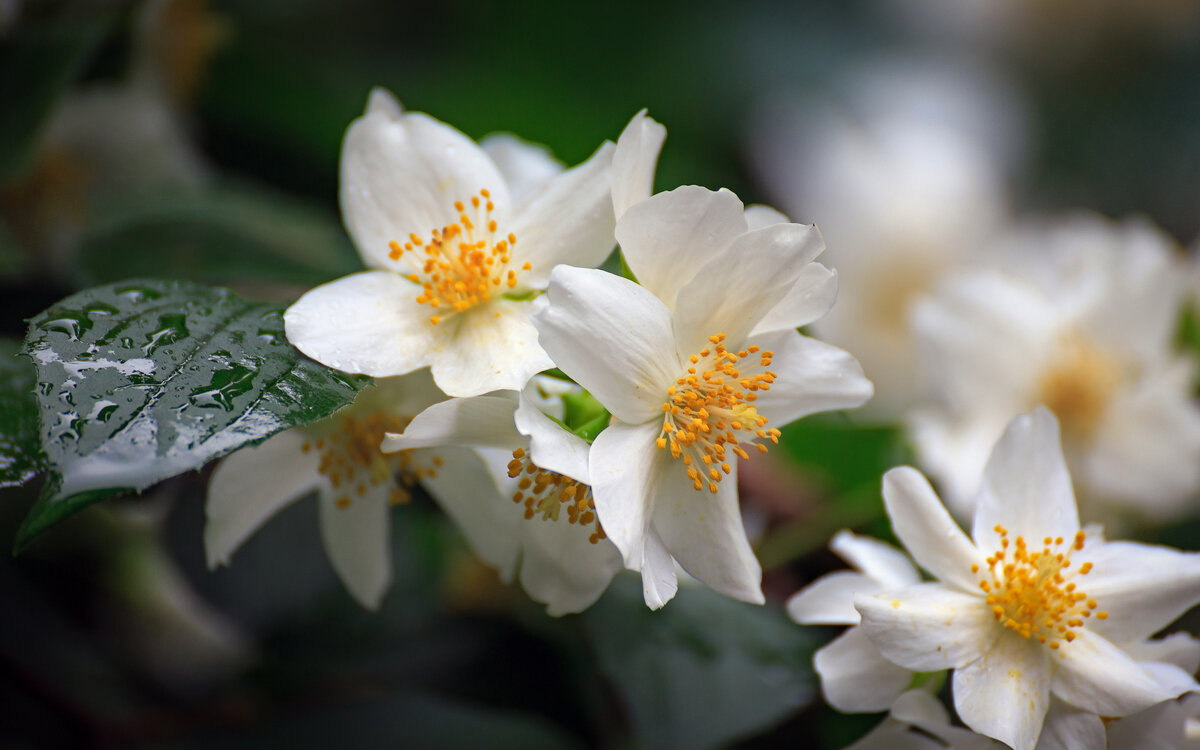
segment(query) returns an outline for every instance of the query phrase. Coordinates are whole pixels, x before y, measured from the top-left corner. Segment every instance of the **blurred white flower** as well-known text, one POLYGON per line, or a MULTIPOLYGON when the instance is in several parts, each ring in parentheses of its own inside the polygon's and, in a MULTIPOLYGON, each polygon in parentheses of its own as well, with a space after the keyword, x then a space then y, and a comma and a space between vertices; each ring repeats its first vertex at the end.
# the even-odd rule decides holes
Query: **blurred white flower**
POLYGON ((477 554, 510 582, 515 576, 533 599, 547 604, 549 614, 555 616, 587 609, 603 592, 621 566, 620 556, 597 522, 588 473, 588 442, 563 427, 563 401, 556 395, 577 386, 538 377, 519 394, 509 391, 469 398, 455 398, 433 405, 416 416, 401 434, 388 434, 381 447, 386 452, 456 445, 475 448, 482 461, 456 463, 443 481, 426 484, 432 495, 460 527, 477 554))
POLYGON ((829 705, 844 713, 885 711, 912 684, 913 672, 888 661, 857 626, 861 618, 854 606, 855 594, 874 594, 920 583, 920 575, 906 555, 885 543, 842 530, 830 541, 830 548, 856 570, 835 572, 820 578, 791 597, 787 603, 787 613, 799 624, 851 625, 844 633, 814 654, 814 666, 820 678, 822 693, 829 705))
POLYGON ((948 712, 935 697, 922 689, 914 689, 906 692, 896 698, 890 709, 889 716, 868 734, 844 750, 1000 750, 1002 745, 986 737, 958 727, 951 726, 948 712))
POLYGON ((678 584, 673 563, 718 592, 749 601, 762 603, 761 571, 745 536, 737 500, 736 457, 747 458, 749 444, 777 440, 779 426, 812 412, 858 406, 871 395, 871 386, 850 354, 796 333, 795 327, 819 314, 810 304, 777 310, 823 245, 812 227, 780 223, 749 231, 741 202, 729 191, 715 192, 692 186, 653 196, 630 207, 617 223, 617 236, 628 263, 642 286, 602 271, 561 267, 551 277, 548 308, 535 319, 542 344, 558 366, 602 403, 616 419, 594 441, 588 463, 599 519, 629 568, 641 571, 646 604, 656 609, 674 596, 678 584))
POLYGON ((436 481, 446 453, 422 451, 383 455, 378 448, 386 432, 401 430, 411 416, 443 397, 424 372, 409 376, 378 381, 374 387, 362 392, 351 406, 323 421, 277 434, 257 446, 243 449, 224 459, 213 473, 208 489, 204 541, 209 568, 228 563, 234 552, 276 512, 316 490, 324 545, 332 566, 352 596, 367 609, 377 608, 391 580, 389 507, 408 500, 408 489, 419 481, 436 481))
POLYGON ((1020 750, 1032 750, 1037 743, 1052 695, 1081 711, 1108 717, 1126 716, 1200 687, 1181 670, 1166 663, 1149 668, 1117 645, 1142 641, 1200 601, 1200 554, 1126 542, 1107 543, 1095 529, 1081 530, 1055 417, 1042 407, 1012 421, 989 460, 978 497, 971 540, 959 529, 921 474, 909 467, 896 468, 884 475, 884 502, 894 530, 915 561, 938 580, 855 600, 865 632, 882 654, 899 665, 918 671, 952 669, 956 712, 968 727, 1020 750))
POLYGON ((823 260, 839 273, 839 303, 812 327, 818 336, 855 353, 876 386, 876 396, 857 416, 891 420, 900 417, 918 396, 917 363, 908 325, 912 302, 931 290, 942 276, 975 261, 978 249, 1007 214, 1001 171, 1002 155, 990 153, 983 143, 1016 137, 1008 134, 1014 127, 997 127, 1004 117, 994 117, 992 104, 968 85, 940 79, 918 87, 926 78, 861 73, 849 86, 852 102, 844 109, 818 103, 780 101, 764 107, 750 146, 762 180, 789 215, 817 223, 830 247, 823 260), (928 96, 928 92, 961 92, 961 96, 928 96))
POLYGON ((1093 216, 1080 216, 1047 226, 1033 226, 1014 233, 999 248, 1008 270, 967 272, 946 280, 935 297, 922 300, 914 310, 913 324, 935 398, 911 417, 911 434, 922 463, 940 482, 948 502, 965 519, 989 449, 1012 417, 1042 403, 1061 421, 1066 456, 1089 519, 1115 520, 1114 509, 1161 521, 1187 510, 1200 483, 1200 411, 1191 395, 1195 369, 1192 359, 1174 353, 1172 335, 1180 314, 1185 274, 1168 238, 1143 221, 1110 222, 1093 216))
MULTIPOLYGON (((595 267, 614 247, 609 168, 614 146, 606 142, 585 164, 552 177, 531 177, 527 169, 537 156, 494 159, 462 133, 421 113, 405 113, 392 95, 376 88, 364 115, 349 126, 343 146, 340 195, 344 220, 369 270, 320 286, 306 294, 284 314, 288 338, 296 347, 329 367, 376 376, 400 375, 429 365, 438 386, 450 396, 473 396, 499 389, 521 389, 532 375, 553 365, 538 344, 530 319, 543 302, 538 296, 558 263, 595 267)), ((494 153, 510 157, 520 146, 509 139, 506 153, 496 144, 494 153)))

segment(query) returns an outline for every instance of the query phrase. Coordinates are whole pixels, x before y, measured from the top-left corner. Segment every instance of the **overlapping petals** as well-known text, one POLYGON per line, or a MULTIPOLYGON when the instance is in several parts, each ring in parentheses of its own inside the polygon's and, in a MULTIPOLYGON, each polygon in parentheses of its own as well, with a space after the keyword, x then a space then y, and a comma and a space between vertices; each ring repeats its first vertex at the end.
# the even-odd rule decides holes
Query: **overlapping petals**
MULTIPOLYGON (((708 429, 738 431, 746 447, 770 434, 763 429, 815 411, 857 406, 870 396, 871 388, 852 357, 786 329, 755 335, 759 323, 791 293, 822 246, 814 228, 778 222, 750 231, 742 205, 732 193, 687 187, 650 197, 626 209, 617 225, 617 237, 639 284, 600 271, 561 267, 552 274, 546 310, 535 318, 541 344, 558 366, 596 397, 618 420, 597 438, 591 451, 590 470, 599 517, 629 568, 642 571, 647 603, 658 607, 674 593, 674 575, 664 563, 672 558, 693 576, 717 590, 748 601, 761 601, 760 569, 746 541, 736 500, 736 450, 724 458, 724 434, 716 445, 697 437, 710 453, 699 476, 700 453, 683 460, 683 448, 666 449, 676 434, 664 428, 677 387, 687 389, 688 367, 723 369, 727 360, 758 377, 748 399, 741 389, 753 382, 737 374, 718 411, 731 416, 728 424, 715 417, 708 429), (785 362, 778 368, 769 364, 775 355, 785 362)), ((824 283, 820 275, 807 277, 814 283, 824 283)))
POLYGON ((341 169, 341 203, 346 224, 369 271, 326 284, 306 294, 284 315, 288 337, 302 352, 338 370, 381 377, 407 373, 428 366, 439 387, 452 396, 473 396, 499 389, 519 389, 536 373, 553 365, 538 345, 536 332, 529 321, 553 267, 560 263, 594 267, 603 260, 613 247, 613 215, 609 188, 613 144, 605 144, 588 161, 569 171, 559 171, 544 152, 510 137, 489 142, 485 150, 454 129, 421 113, 406 113, 389 93, 373 91, 366 113, 349 128, 344 142, 341 169))
POLYGON ((918 562, 941 581, 855 599, 864 630, 885 657, 904 667, 920 670, 953 668, 955 707, 967 726, 1020 750, 1035 748, 1052 695, 1080 711, 1106 716, 1125 716, 1198 687, 1183 671, 1140 663, 1116 644, 1144 639, 1200 600, 1200 555, 1129 543, 1110 543, 1080 526, 1060 445, 1058 423, 1050 412, 1041 408, 1012 422, 989 459, 978 500, 973 543, 959 531, 921 476, 909 468, 895 469, 884 478, 885 503, 897 535, 918 562))

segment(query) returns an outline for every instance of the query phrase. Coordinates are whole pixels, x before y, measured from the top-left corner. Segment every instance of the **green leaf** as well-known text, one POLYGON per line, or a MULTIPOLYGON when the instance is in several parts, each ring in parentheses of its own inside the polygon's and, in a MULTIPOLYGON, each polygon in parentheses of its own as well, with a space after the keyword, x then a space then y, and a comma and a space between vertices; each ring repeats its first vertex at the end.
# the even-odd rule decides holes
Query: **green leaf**
POLYGON ((34 369, 26 359, 17 357, 22 343, 11 339, 0 339, 0 401, 4 406, 0 410, 0 487, 9 487, 21 485, 46 468, 46 457, 42 450, 38 420, 38 408, 34 393, 36 379, 34 369))
POLYGON ((138 280, 90 289, 67 298, 33 319, 24 352, 35 362, 42 445, 51 463, 47 485, 16 536, 18 551, 44 530, 84 507, 123 491, 138 491, 283 430, 327 417, 354 397, 371 380, 339 374, 301 356, 284 338, 282 310, 274 304, 246 300, 227 291, 185 282, 138 280))
POLYGON ((658 612, 646 609, 639 584, 631 575, 616 578, 607 593, 582 617, 603 671, 617 689, 630 716, 634 737, 643 747, 697 750, 724 746, 733 740, 765 729, 805 704, 812 695, 811 663, 813 644, 811 633, 789 621, 779 610, 734 601, 702 587, 683 585, 674 601, 658 612))
POLYGON ((28 25, 18 33, 9 35, 0 49, 0 67, 5 73, 0 79, 0 100, 3 104, 4 116, 0 118, 0 183, 18 177, 27 169, 43 124, 50 115, 59 99, 66 91, 111 24, 113 14, 99 13, 90 18, 81 17, 52 23, 28 25))
POLYGON ((74 270, 74 280, 81 286, 109 283, 135 275, 157 275, 213 284, 240 282, 287 283, 312 286, 362 269, 362 264, 336 217, 319 208, 280 194, 245 185, 228 183, 209 188, 150 194, 135 192, 110 197, 96 213, 98 218, 83 238, 74 270))

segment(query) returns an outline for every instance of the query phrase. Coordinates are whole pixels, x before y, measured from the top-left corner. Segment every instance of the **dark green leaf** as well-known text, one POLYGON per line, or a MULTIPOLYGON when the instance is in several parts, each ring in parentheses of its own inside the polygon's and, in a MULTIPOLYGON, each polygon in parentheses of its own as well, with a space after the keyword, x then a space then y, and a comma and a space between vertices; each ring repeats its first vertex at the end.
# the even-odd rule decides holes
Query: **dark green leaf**
POLYGON ((779 445, 795 463, 803 467, 806 473, 819 481, 830 495, 856 491, 869 484, 877 494, 882 474, 894 466, 912 462, 901 429, 890 425, 859 425, 839 414, 816 416, 797 421, 783 427, 779 445))
POLYGON ((312 286, 362 269, 362 265, 336 217, 320 209, 288 197, 245 185, 225 184, 205 189, 149 194, 137 192, 110 198, 97 213, 98 218, 81 243, 74 279, 82 286, 107 283, 139 274, 181 278, 211 284, 239 282, 284 283, 312 286))
POLYGON ((46 459, 41 447, 37 402, 34 395, 35 371, 27 359, 16 357, 22 344, 12 339, 0 339, 0 403, 4 404, 0 411, 0 488, 21 485, 46 468, 46 459))
POLYGON ((102 14, 90 19, 78 18, 53 24, 33 25, 9 36, 0 48, 0 97, 4 113, 0 120, 0 182, 19 177, 28 166, 41 127, 109 26, 111 18, 102 14))
POLYGON ((682 586, 676 598, 658 613, 646 609, 640 587, 632 577, 618 577, 603 598, 582 616, 604 673, 617 688, 628 711, 636 740, 645 748, 711 749, 764 729, 796 710, 811 697, 811 661, 813 644, 808 632, 792 623, 778 610, 738 602, 701 587, 682 586))
POLYGON ((85 506, 122 491, 137 491, 290 427, 322 419, 349 402, 370 379, 343 376, 305 358, 286 343, 279 306, 243 299, 229 292, 188 282, 132 281, 86 290, 62 301, 32 320, 25 350, 37 367, 37 395, 43 447, 51 463, 47 486, 17 535, 18 550, 47 528, 85 506))

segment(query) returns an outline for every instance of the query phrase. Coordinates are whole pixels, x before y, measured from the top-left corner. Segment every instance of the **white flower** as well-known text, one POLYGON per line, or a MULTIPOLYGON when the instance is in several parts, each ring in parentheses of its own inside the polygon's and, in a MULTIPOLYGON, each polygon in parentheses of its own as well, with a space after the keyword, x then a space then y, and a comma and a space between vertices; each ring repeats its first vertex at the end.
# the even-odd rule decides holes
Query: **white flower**
POLYGON ((750 145, 759 172, 778 203, 789 215, 817 223, 830 247, 822 260, 839 272, 840 300, 827 315, 812 324, 814 334, 855 354, 876 387, 875 397, 855 416, 892 420, 902 415, 920 395, 909 317, 912 302, 932 290, 941 276, 976 260, 976 249, 1006 214, 1000 171, 971 129, 951 121, 974 119, 975 111, 991 109, 973 102, 965 104, 944 95, 947 88, 971 99, 970 87, 940 77, 921 90, 914 85, 911 65, 900 65, 902 73, 887 77, 885 86, 853 84, 847 97, 867 88, 866 102, 845 102, 837 106, 810 101, 776 103, 766 111, 750 145), (881 104, 879 92, 889 91, 895 96, 881 104))
POLYGON ((988 451, 1011 418, 1041 403, 1054 412, 1061 423, 1067 460, 1090 519, 1113 507, 1161 520, 1187 510, 1200 482, 1200 411, 1191 395, 1195 369, 1191 359, 1174 353, 1171 340, 1181 305, 1183 278, 1167 238, 1142 220, 1114 224, 1093 216, 1080 216, 1049 227, 1033 226, 1013 236, 1003 246, 1009 272, 979 271, 948 279, 935 297, 918 303, 913 320, 936 400, 912 416, 912 436, 922 463, 941 483, 951 507, 966 518, 988 451))
MULTIPOLYGON (((1194 717, 1200 714, 1200 694, 1188 693, 1119 719, 1103 718, 1052 699, 1036 750, 1073 750, 1077 748, 1106 747, 1112 750, 1179 749, 1200 747, 1200 734, 1195 733, 1197 726, 1194 717), (1185 742, 1190 727, 1193 734, 1191 745, 1185 742)), ((1200 642, 1184 633, 1177 633, 1164 639, 1133 643, 1123 649, 1144 668, 1153 673, 1166 683, 1176 683, 1183 692, 1194 687, 1191 675, 1200 667, 1200 642)))
POLYGON ((530 597, 547 604, 549 614, 555 616, 587 609, 603 592, 621 566, 619 555, 596 520, 588 478, 588 443, 554 420, 563 417, 562 389, 579 388, 545 378, 535 378, 522 393, 503 392, 470 398, 453 399, 433 405, 415 417, 402 434, 389 434, 381 445, 384 452, 455 445, 474 447, 487 467, 484 481, 473 480, 472 487, 456 487, 448 482, 429 486, 432 495, 458 524, 477 553, 508 582, 517 576, 530 597))
MULTIPOLYGON (((612 195, 614 211, 618 221, 632 206, 651 197, 658 156, 666 136, 665 127, 646 115, 644 110, 634 116, 620 135, 613 157, 612 172, 612 195)), ((760 323, 759 330, 771 330, 808 325, 828 314, 838 295, 838 278, 835 272, 816 262, 809 262, 803 269, 786 295, 760 323)), ((685 281, 692 275, 679 269, 673 271, 662 267, 664 257, 658 244, 650 238, 636 238, 631 235, 641 223, 636 223, 621 247, 624 258, 641 283, 666 301, 674 290, 662 284, 662 277, 669 274, 685 281), (649 278, 643 278, 643 272, 650 273, 649 278), (663 287, 663 295, 656 290, 663 287)), ((751 205, 744 208, 744 219, 749 229, 760 229, 774 224, 789 223, 788 217, 767 205, 751 205)), ((807 228, 814 236, 811 241, 824 247, 820 233, 814 225, 807 228)), ((701 258, 689 258, 695 264, 701 258)))
POLYGON ((954 706, 966 726, 1022 750, 1031 750, 1037 742, 1052 694, 1077 709, 1108 717, 1126 716, 1196 687, 1145 668, 1115 644, 1143 641, 1200 600, 1200 555, 1160 547, 1103 540, 1095 530, 1081 530, 1054 416, 1041 408, 1014 420, 998 443, 987 465, 977 501, 972 542, 957 526, 921 474, 907 466, 884 475, 883 499, 895 532, 915 561, 939 580, 879 595, 855 597, 864 630, 882 654, 900 666, 919 671, 953 669, 954 706))
POLYGON ((822 577, 790 598, 787 604, 787 613, 799 624, 851 625, 846 631, 814 654, 814 666, 820 678, 822 692, 827 702, 836 709, 845 713, 882 711, 887 709, 912 683, 912 671, 896 665, 884 658, 858 626, 860 619, 854 603, 855 594, 872 594, 906 587, 920 582, 920 575, 903 553, 880 541, 841 530, 831 541, 830 548, 858 572, 840 571, 822 577))
POLYGON ((1000 745, 987 737, 950 725, 947 711, 936 698, 923 689, 913 689, 906 692, 896 698, 890 709, 889 716, 869 733, 845 750, 999 750, 1000 745))
POLYGON ((730 192, 684 187, 641 201, 624 212, 616 228, 622 251, 642 286, 602 271, 561 267, 552 274, 548 308, 536 318, 541 343, 557 365, 601 402, 616 419, 593 442, 588 467, 600 520, 628 568, 641 571, 646 603, 657 609, 678 589, 674 563, 716 591, 748 601, 761 602, 761 571, 743 531, 737 499, 735 457, 746 457, 751 443, 777 438, 777 427, 816 411, 857 406, 870 397, 871 387, 852 356, 795 332, 794 327, 814 314, 811 304, 777 309, 823 245, 812 227, 781 223, 749 231, 741 202, 730 192))
POLYGON ((531 148, 510 138, 491 145, 495 160, 460 132, 421 113, 405 113, 389 93, 374 90, 365 114, 348 128, 341 164, 341 202, 345 222, 369 270, 326 284, 307 293, 284 314, 288 338, 297 348, 326 365, 349 372, 381 376, 400 375, 429 365, 438 386, 451 396, 474 396, 497 389, 520 389, 532 375, 553 365, 539 346, 530 318, 542 303, 536 293, 545 288, 552 268, 560 262, 593 267, 604 259, 613 247, 609 168, 613 146, 607 142, 584 164, 552 177, 544 153, 520 153, 531 148))
POLYGON ((257 446, 243 449, 222 460, 212 475, 208 490, 204 539, 209 568, 228 563, 234 552, 277 511, 315 490, 318 497, 322 539, 333 568, 354 598, 365 608, 377 608, 391 580, 388 512, 391 505, 408 500, 407 489, 420 480, 432 481, 442 457, 420 452, 384 456, 377 448, 386 431, 402 429, 409 416, 442 397, 425 373, 380 381, 372 388, 361 392, 353 405, 316 424, 279 433, 257 446))

